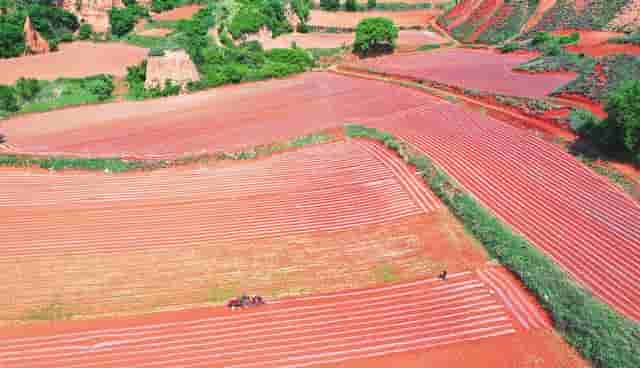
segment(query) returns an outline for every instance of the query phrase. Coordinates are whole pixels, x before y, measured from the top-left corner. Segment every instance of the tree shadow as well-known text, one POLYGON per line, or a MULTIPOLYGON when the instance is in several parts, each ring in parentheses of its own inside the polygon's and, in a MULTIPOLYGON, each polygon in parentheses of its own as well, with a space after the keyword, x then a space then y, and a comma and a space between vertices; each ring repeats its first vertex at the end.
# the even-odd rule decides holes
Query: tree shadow
POLYGON ((377 44, 373 45, 363 52, 358 52, 357 54, 360 59, 371 58, 387 55, 393 54, 395 48, 390 44, 385 44, 377 44))

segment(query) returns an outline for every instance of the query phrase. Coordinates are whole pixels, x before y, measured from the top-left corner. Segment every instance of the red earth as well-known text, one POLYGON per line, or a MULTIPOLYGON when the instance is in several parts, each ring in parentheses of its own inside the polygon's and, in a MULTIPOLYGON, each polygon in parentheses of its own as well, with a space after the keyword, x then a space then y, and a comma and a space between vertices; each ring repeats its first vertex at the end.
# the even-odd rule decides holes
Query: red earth
POLYGON ((62 77, 84 77, 103 73, 118 76, 126 76, 126 67, 132 65, 140 63, 147 55, 149 49, 118 43, 73 42, 60 44, 60 51, 50 53, 7 59, 0 59, 0 84, 12 84, 21 77, 35 78, 47 80, 52 80, 62 77))
POLYGON ((191 19, 193 15, 199 11, 203 7, 200 5, 194 4, 191 5, 180 7, 161 13, 152 15, 154 20, 169 20, 167 21, 186 19, 191 19))
POLYGON ((300 298, 271 301, 259 308, 234 312, 218 308, 162 313, 146 317, 100 320, 4 329, 0 336, 5 343, 0 349, 5 368, 23 366, 27 356, 31 367, 55 367, 76 368, 125 366, 146 367, 173 367, 177 365, 193 367, 304 367, 384 356, 383 360, 398 359, 388 353, 414 351, 420 355, 437 359, 445 348, 463 354, 468 349, 478 355, 476 343, 484 341, 499 343, 505 360, 528 362, 532 357, 538 362, 573 362, 572 367, 581 367, 585 364, 554 335, 548 331, 550 321, 505 269, 489 267, 479 271, 450 274, 446 281, 430 278, 369 289, 352 290, 300 298), (541 341, 536 336, 548 338, 543 348, 527 347, 525 356, 519 357, 514 353, 522 352, 521 342, 541 341), (400 300, 413 300, 402 308, 397 308, 400 300))
POLYGON ((449 22, 446 28, 450 31, 465 22, 478 7, 482 5, 484 0, 472 0, 468 1, 460 1, 446 16, 449 22))
POLYGON ((546 12, 550 9, 556 4, 556 0, 540 0, 534 14, 530 16, 523 28, 523 32, 528 32, 537 25, 544 16, 546 12))
POLYGON ((289 137, 350 122, 354 122, 392 130, 403 135, 431 157, 503 219, 553 258, 566 270, 598 296, 631 318, 639 319, 640 291, 639 266, 635 260, 640 259, 640 235, 634 230, 640 227, 640 205, 606 179, 596 174, 565 152, 527 132, 509 126, 482 114, 414 90, 376 81, 357 80, 324 73, 311 73, 290 79, 223 88, 188 96, 145 102, 84 107, 8 120, 3 127, 14 150, 37 149, 41 152, 82 152, 91 147, 92 151, 108 155, 133 151, 149 157, 157 153, 172 155, 205 148, 230 148, 274 140, 283 135, 289 137), (484 180, 498 175, 502 180, 484 180), (238 109, 249 104, 252 110, 238 109), (580 223, 580 231, 576 232, 576 223, 580 223))
POLYGON ((551 32, 556 35, 568 35, 577 31, 580 35, 580 41, 575 45, 566 46, 566 50, 577 53, 583 53, 592 56, 597 57, 623 53, 629 54, 640 55, 640 46, 636 45, 609 43, 608 41, 610 38, 623 36, 625 34, 620 32, 602 31, 567 30, 551 32))
MULTIPOLYGON (((389 116, 426 105, 436 108, 443 104, 440 100, 420 92, 401 88, 392 88, 381 82, 364 83, 359 80, 327 73, 314 72, 287 79, 224 87, 189 95, 153 100, 96 105, 22 116, 0 122, 0 132, 6 136, 8 145, 0 145, 0 149, 44 154, 53 153, 98 156, 162 157, 169 158, 208 151, 235 151, 247 146, 270 143, 342 125, 347 122, 357 122, 372 115, 389 116)), ((437 115, 444 123, 448 117, 437 115)))
POLYGON ((544 97, 575 78, 575 74, 571 73, 518 73, 513 68, 533 58, 535 54, 521 53, 504 55, 485 50, 463 49, 440 49, 433 52, 405 55, 394 55, 362 60, 354 66, 368 70, 394 76, 405 77, 420 80, 429 80, 464 88, 499 94, 523 97, 544 97))
MULTIPOLYGON (((299 47, 308 48, 335 48, 352 44, 355 38, 354 33, 293 33, 283 35, 276 38, 269 38, 262 41, 263 47, 267 49, 276 48, 286 48, 291 46, 294 41, 299 47)), ((427 44, 438 44, 446 42, 441 36, 431 31, 404 30, 399 32, 399 36, 397 40, 397 44, 399 49, 414 48, 427 44)))
POLYGON ((419 10, 387 11, 376 11, 356 12, 312 10, 310 11, 309 25, 314 26, 344 28, 355 28, 360 20, 371 17, 385 17, 393 20, 396 25, 400 27, 425 27, 441 13, 440 9, 421 9, 419 10))
POLYGON ((51 303, 61 304, 72 313, 96 314, 206 301, 208 289, 249 288, 267 293, 302 290, 328 290, 370 284, 377 268, 389 266, 393 274, 401 279, 435 274, 444 268, 454 271, 479 268, 486 260, 483 250, 465 236, 463 230, 446 211, 439 211, 440 203, 411 169, 381 145, 366 141, 350 141, 325 144, 258 160, 220 166, 167 169, 144 173, 117 175, 72 172, 55 175, 42 171, 2 170, 0 181, 5 189, 0 196, 0 212, 7 227, 6 245, 0 253, 0 262, 11 267, 4 269, 0 290, 4 296, 0 308, 5 319, 51 303))
POLYGON ((485 30, 493 23, 494 17, 496 14, 502 7, 504 3, 504 0, 486 0, 472 13, 467 21, 468 22, 478 26, 475 30, 470 36, 468 40, 470 42, 474 42, 483 31, 485 30))
MULTIPOLYGON (((556 146, 510 126, 457 121, 451 121, 448 126, 424 125, 403 137, 432 159, 502 219, 552 258, 575 278, 597 295, 622 313, 636 320, 640 319, 639 301, 640 297, 640 274, 637 261, 640 256, 640 236, 636 230, 640 225, 640 205, 605 178, 593 172, 556 146), (486 180, 497 176, 501 180, 486 180), (576 224, 580 224, 580 231, 576 231, 576 224)), ((423 118, 418 115, 403 117, 407 124, 423 118)), ((395 131, 404 132, 403 123, 396 122, 395 131)))

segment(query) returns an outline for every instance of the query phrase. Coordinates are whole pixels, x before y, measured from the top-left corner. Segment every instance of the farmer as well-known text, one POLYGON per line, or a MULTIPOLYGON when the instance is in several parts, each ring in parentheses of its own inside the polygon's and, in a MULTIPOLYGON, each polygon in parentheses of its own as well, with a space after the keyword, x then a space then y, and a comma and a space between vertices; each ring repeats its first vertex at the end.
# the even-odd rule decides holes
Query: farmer
POLYGON ((448 271, 444 270, 439 274, 438 278, 444 281, 445 281, 447 276, 447 272, 448 271))

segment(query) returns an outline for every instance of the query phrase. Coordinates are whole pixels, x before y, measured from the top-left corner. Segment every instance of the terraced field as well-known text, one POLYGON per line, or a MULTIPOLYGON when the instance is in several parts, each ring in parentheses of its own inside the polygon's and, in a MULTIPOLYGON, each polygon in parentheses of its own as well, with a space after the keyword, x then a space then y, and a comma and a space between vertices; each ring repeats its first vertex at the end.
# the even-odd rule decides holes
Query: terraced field
POLYGON ((49 80, 65 77, 69 78, 76 77, 84 77, 97 74, 111 74, 117 76, 126 76, 126 67, 132 65, 140 63, 147 55, 148 49, 124 44, 114 43, 73 42, 68 44, 60 44, 60 51, 52 53, 16 58, 0 59, 0 84, 12 84, 21 77, 49 80), (109 57, 103 57, 108 53, 109 57))
POLYGON ((195 94, 166 99, 87 106, 19 117, 0 122, 0 134, 6 135, 8 146, 0 146, 0 150, 49 154, 55 153, 82 156, 129 156, 149 158, 168 158, 205 151, 234 151, 248 146, 271 143, 360 120, 371 115, 383 116, 425 105, 433 106, 443 104, 440 100, 422 93, 402 88, 395 88, 381 82, 365 82, 333 74, 317 72, 305 74, 289 79, 220 88, 195 94))
POLYGON ((640 205, 618 188, 584 166, 571 156, 552 144, 510 126, 486 120, 451 120, 448 125, 423 124, 418 127, 416 123, 428 119, 426 112, 416 111, 401 117, 404 122, 395 122, 403 138, 430 157, 495 213, 549 255, 574 277, 622 313, 636 320, 640 320, 640 274, 637 261, 640 256, 640 205))
POLYGON ((413 27, 426 28, 429 22, 435 19, 440 13, 440 9, 417 9, 419 10, 385 11, 375 10, 364 12, 356 12, 336 11, 310 10, 309 26, 355 29, 359 21, 368 17, 384 17, 392 19, 397 26, 405 28, 413 27))
POLYGON ((453 270, 473 269, 485 262, 483 252, 473 244, 446 211, 439 211, 440 204, 411 171, 382 146, 366 142, 354 141, 321 145, 252 162, 212 168, 174 169, 127 175, 98 175, 87 173, 54 174, 3 169, 0 182, 5 189, 0 197, 0 207, 7 230, 0 260, 3 267, 0 306, 4 318, 17 318, 37 308, 59 303, 71 312, 93 314, 208 301, 212 289, 259 290, 267 294, 301 291, 311 288, 329 290, 374 283, 376 270, 389 266, 394 278, 436 274, 443 266, 453 270))
POLYGON ((303 367, 385 355, 394 352, 412 351, 507 335, 522 334, 531 329, 549 328, 549 320, 520 290, 517 282, 499 268, 490 268, 484 271, 452 274, 446 282, 428 279, 378 288, 348 291, 275 302, 261 309, 236 315, 227 311, 213 310, 203 313, 168 315, 161 320, 130 324, 116 321, 98 321, 85 326, 50 332, 45 335, 29 336, 29 331, 23 331, 18 335, 5 337, 6 344, 0 348, 0 355, 5 367, 23 367, 27 356, 30 367, 102 367, 113 366, 162 367, 303 367), (413 300, 410 304, 398 308, 400 300, 413 300))
POLYGON ((468 89, 507 95, 525 97, 544 97, 575 78, 575 74, 565 73, 530 74, 513 71, 513 68, 533 58, 535 54, 516 54, 502 55, 491 51, 464 49, 446 49, 433 52, 388 56, 372 59, 368 59, 347 65, 352 68, 417 80, 435 81, 449 85, 468 89))

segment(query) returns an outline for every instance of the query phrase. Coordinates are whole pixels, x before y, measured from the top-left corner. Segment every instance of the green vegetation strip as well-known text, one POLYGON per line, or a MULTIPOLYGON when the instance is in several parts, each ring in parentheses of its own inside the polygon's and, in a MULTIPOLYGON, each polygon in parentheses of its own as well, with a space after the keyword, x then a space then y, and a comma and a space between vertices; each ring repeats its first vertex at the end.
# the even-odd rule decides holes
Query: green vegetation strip
POLYGON ((120 158, 78 158, 57 156, 45 157, 12 154, 0 155, 0 167, 39 167, 43 169, 58 170, 71 169, 95 171, 104 171, 118 173, 135 170, 150 170, 194 163, 205 163, 210 161, 227 160, 243 160, 269 156, 275 153, 310 145, 334 141, 337 137, 327 132, 321 132, 298 137, 282 142, 266 145, 261 145, 230 153, 223 152, 214 154, 206 154, 198 156, 188 156, 179 158, 173 161, 165 160, 127 160, 120 158))
POLYGON ((440 169, 426 156, 409 152, 406 144, 387 133, 358 125, 347 125, 346 136, 372 139, 382 142, 419 171, 425 181, 438 196, 464 225, 466 229, 482 243, 489 253, 518 276, 530 291, 536 295, 540 304, 551 313, 558 331, 563 334, 567 341, 597 368, 640 368, 640 325, 622 316, 608 306, 597 299, 573 280, 551 260, 480 204, 456 182, 440 169))
POLYGON ((59 170, 70 169, 75 169, 97 171, 122 172, 139 169, 151 168, 155 166, 159 166, 161 162, 131 160, 131 161, 118 158, 77 158, 53 156, 51 157, 37 157, 25 155, 0 155, 0 166, 19 167, 39 167, 43 169, 59 170))

